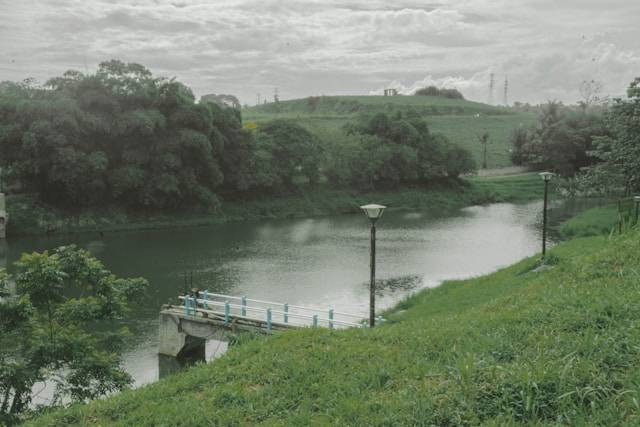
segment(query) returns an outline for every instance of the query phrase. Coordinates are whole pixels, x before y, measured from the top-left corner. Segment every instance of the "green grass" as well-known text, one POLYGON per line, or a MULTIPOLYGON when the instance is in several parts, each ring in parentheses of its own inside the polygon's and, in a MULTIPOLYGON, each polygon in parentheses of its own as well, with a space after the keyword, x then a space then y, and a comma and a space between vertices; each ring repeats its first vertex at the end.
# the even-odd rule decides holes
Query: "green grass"
POLYGON ((334 331, 323 329, 296 330, 268 338, 247 340, 213 363, 201 365, 148 386, 83 405, 76 405, 34 420, 30 425, 358 425, 508 425, 512 424, 633 425, 640 424, 640 284, 637 267, 640 262, 640 234, 636 231, 614 238, 594 237, 573 240, 553 248, 548 258, 554 261, 541 270, 537 258, 530 258, 488 276, 467 280, 448 282, 437 288, 420 292, 386 314, 388 322, 373 329, 334 331))
POLYGON ((501 108, 464 100, 455 100, 438 97, 408 96, 385 97, 381 96, 346 96, 344 97, 321 97, 314 112, 311 109, 308 98, 281 102, 277 105, 272 103, 243 110, 243 119, 245 123, 253 122, 259 124, 277 118, 293 119, 329 144, 348 138, 342 130, 343 126, 356 118, 358 114, 373 114, 379 112, 391 113, 396 110, 405 111, 412 110, 423 116, 433 131, 444 134, 454 143, 470 150, 480 166, 482 159, 482 150, 477 137, 486 130, 490 135, 490 143, 488 147, 488 168, 511 166, 509 152, 510 146, 509 137, 514 128, 535 124, 538 116, 533 113, 517 113, 501 108))
MULTIPOLYGON (((585 211, 569 219, 561 224, 559 228, 561 235, 565 238, 581 237, 603 235, 619 232, 620 222, 617 203, 612 203, 604 206, 596 207, 585 211)), ((635 221, 635 216, 634 211, 633 206, 623 206, 623 218, 622 227, 623 231, 634 225, 635 221)))
POLYGON ((8 234, 14 236, 93 231, 113 231, 198 226, 237 221, 318 216, 358 212, 360 205, 375 201, 386 204, 392 209, 418 209, 439 214, 473 204, 512 200, 530 200, 538 197, 538 193, 529 189, 528 181, 519 177, 502 177, 499 185, 476 185, 476 180, 466 181, 445 180, 425 186, 407 187, 385 191, 362 192, 321 188, 302 192, 296 195, 275 197, 271 195, 247 200, 236 200, 224 201, 216 211, 208 212, 195 210, 170 213, 126 212, 117 208, 105 208, 72 212, 65 211, 48 206, 29 196, 10 196, 6 202, 9 213, 8 234), (516 182, 508 184, 512 178, 516 182))
MULTIPOLYGON (((476 187, 492 195, 496 201, 513 202, 521 202, 538 199, 542 199, 544 195, 544 185, 538 173, 532 172, 515 175, 506 175, 487 177, 473 177, 470 180, 476 187)), ((556 191, 556 186, 552 183, 549 188, 551 195, 556 191)))

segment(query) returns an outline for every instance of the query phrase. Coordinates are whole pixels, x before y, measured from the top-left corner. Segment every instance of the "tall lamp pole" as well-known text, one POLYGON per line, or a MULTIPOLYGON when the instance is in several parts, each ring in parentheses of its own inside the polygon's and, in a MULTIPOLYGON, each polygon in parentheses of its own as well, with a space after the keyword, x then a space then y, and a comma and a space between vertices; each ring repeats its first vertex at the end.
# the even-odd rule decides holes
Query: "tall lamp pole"
POLYGON ((370 204, 361 206, 361 208, 369 219, 371 223, 370 257, 370 295, 369 318, 369 327, 375 327, 375 274, 376 232, 376 227, 375 225, 377 221, 382 215, 386 206, 375 204, 370 204))
POLYGON ((541 172, 540 175, 544 182, 544 192, 543 215, 542 243, 542 258, 544 258, 546 254, 546 242, 547 220, 548 193, 548 185, 550 181, 554 174, 550 172, 541 172))

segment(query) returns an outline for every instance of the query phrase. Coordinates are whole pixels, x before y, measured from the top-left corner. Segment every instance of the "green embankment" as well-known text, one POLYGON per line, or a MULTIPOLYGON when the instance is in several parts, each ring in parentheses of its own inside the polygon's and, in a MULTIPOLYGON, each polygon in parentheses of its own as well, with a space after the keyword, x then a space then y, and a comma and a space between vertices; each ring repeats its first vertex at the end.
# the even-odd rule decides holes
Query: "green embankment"
POLYGON ((562 236, 566 238, 593 236, 610 234, 616 230, 618 226, 618 210, 616 204, 611 204, 605 206, 589 209, 564 222, 559 226, 559 230, 562 236))
POLYGON ((281 118, 293 119, 330 145, 348 138, 341 129, 345 124, 356 119, 359 114, 374 114, 380 112, 391 114, 396 111, 412 111, 424 117, 430 126, 432 131, 444 134, 454 143, 470 150, 480 166, 482 159, 482 148, 477 137, 486 130, 490 135, 490 143, 487 148, 488 165, 492 168, 511 165, 509 153, 510 146, 509 137, 514 128, 535 124, 537 120, 536 113, 517 112, 476 102, 429 96, 397 96, 393 97, 375 96, 328 96, 318 98, 314 108, 309 98, 285 101, 243 109, 243 119, 246 124, 254 123, 259 124, 272 119, 281 118))
POLYGON ((584 237, 602 235, 607 235, 624 231, 635 226, 637 221, 635 209, 635 204, 631 198, 623 198, 621 202, 615 202, 611 203, 584 211, 560 224, 559 229, 560 234, 565 238, 584 237))
POLYGON ((247 339, 211 364, 201 365, 147 386, 84 405, 77 405, 34 420, 32 425, 258 425, 507 425, 511 424, 634 425, 640 424, 640 282, 636 268, 640 262, 640 233, 636 230, 614 238, 596 237, 576 239, 552 248, 546 268, 539 270, 537 256, 487 276, 468 280, 448 282, 437 288, 420 292, 386 314, 387 322, 373 329, 346 330, 306 329, 293 331, 266 338, 247 339))
POLYGON ((444 181, 426 186, 385 191, 362 193, 356 191, 319 189, 292 196, 282 197, 267 196, 244 201, 223 201, 219 209, 214 212, 182 211, 168 214, 142 213, 128 213, 116 208, 105 208, 75 212, 64 211, 36 202, 34 198, 26 196, 9 196, 7 204, 9 211, 9 234, 14 236, 87 231, 110 231, 207 225, 234 221, 315 216, 357 212, 360 205, 375 201, 396 209, 422 209, 429 212, 440 213, 470 205, 490 202, 533 199, 540 197, 531 183, 535 181, 540 188, 539 178, 533 173, 524 176, 474 179, 470 181, 444 181))

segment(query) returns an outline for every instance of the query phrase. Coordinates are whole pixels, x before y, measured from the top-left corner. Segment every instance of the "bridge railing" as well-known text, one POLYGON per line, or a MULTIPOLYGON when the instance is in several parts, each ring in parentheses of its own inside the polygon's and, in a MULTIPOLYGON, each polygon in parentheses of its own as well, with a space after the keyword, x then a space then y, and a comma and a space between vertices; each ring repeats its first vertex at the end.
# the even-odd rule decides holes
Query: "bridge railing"
POLYGON ((317 326, 335 328, 362 327, 362 323, 357 322, 363 316, 341 312, 337 312, 332 309, 324 311, 312 308, 288 304, 213 293, 201 291, 198 298, 191 295, 182 295, 178 298, 183 301, 185 314, 194 315, 199 312, 209 314, 215 314, 224 318, 225 323, 229 323, 234 318, 265 322, 267 329, 271 330, 274 323, 289 326, 317 326), (229 300, 239 301, 239 303, 233 303, 229 300), (262 304, 258 306, 253 304, 262 304))

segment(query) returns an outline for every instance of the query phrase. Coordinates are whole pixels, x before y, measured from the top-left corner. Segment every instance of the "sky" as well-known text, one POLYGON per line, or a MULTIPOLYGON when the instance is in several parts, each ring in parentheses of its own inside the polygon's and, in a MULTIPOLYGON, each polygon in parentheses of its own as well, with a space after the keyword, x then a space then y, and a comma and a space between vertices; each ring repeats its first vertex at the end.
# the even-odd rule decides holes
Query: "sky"
POLYGON ((428 2, 413 0, 386 1, 374 0, 212 0, 137 0, 117 1, 85 0, 0 0, 0 80, 18 81, 30 76, 42 82, 69 69, 93 73, 101 61, 115 59, 143 64, 156 75, 175 78, 191 87, 197 96, 212 93, 235 94, 243 104, 254 105, 258 98, 272 100, 276 87, 281 100, 320 95, 356 95, 381 94, 384 88, 396 88, 405 95, 427 85, 458 88, 468 99, 488 102, 490 74, 495 74, 494 104, 504 102, 504 80, 508 79, 508 104, 515 101, 537 103, 554 99, 570 104, 580 99, 579 86, 583 80, 602 82, 602 95, 621 96, 632 79, 640 75, 640 0, 447 0, 428 2))

